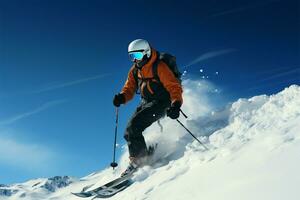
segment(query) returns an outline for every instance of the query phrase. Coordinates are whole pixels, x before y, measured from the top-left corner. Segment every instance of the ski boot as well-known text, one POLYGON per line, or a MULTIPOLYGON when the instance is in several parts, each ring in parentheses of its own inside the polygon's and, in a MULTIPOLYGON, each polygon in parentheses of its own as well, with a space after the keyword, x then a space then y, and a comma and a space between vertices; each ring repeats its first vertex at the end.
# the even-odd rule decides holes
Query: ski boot
POLYGON ((134 173, 139 167, 143 167, 145 165, 149 164, 149 160, 154 153, 157 147, 157 144, 149 146, 146 152, 140 154, 140 156, 136 157, 129 157, 130 163, 129 161, 129 166, 127 168, 121 175, 121 177, 126 176, 126 175, 134 173))
POLYGON ((130 161, 128 166, 124 172, 122 172, 121 177, 128 175, 133 173, 138 169, 139 165, 138 159, 134 157, 129 157, 130 161))

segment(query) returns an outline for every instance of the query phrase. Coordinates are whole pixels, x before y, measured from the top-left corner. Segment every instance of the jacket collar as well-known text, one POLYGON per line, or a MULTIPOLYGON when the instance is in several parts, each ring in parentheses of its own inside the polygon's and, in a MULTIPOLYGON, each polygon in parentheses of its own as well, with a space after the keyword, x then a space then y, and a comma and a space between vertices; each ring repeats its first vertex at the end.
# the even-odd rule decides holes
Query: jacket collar
POLYGON ((142 67, 148 68, 150 65, 151 67, 156 60, 157 58, 157 51, 156 50, 152 48, 151 51, 151 55, 150 60, 142 67))

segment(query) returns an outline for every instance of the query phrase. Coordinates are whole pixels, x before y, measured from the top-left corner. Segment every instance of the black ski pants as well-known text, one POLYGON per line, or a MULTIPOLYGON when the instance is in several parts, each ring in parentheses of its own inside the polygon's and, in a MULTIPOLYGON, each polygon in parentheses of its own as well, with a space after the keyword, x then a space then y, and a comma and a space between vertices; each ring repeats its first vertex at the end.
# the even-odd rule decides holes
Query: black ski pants
POLYGON ((158 120, 164 116, 165 116, 166 110, 170 105, 170 100, 160 101, 156 100, 152 101, 148 101, 142 100, 141 104, 139 105, 129 121, 127 125, 124 137, 127 142, 129 150, 129 156, 132 157, 141 157, 146 155, 147 153, 147 149, 144 137, 142 133, 148 127, 153 123, 158 120))

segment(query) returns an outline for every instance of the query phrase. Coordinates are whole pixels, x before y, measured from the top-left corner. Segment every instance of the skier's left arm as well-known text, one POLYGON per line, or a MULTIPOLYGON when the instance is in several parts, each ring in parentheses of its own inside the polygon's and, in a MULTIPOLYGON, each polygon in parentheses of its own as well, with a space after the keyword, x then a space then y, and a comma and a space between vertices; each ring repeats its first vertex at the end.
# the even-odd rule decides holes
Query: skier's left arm
POLYGON ((182 94, 183 90, 181 85, 179 81, 175 76, 174 74, 164 62, 160 62, 158 67, 157 71, 160 81, 169 93, 170 94, 171 102, 173 105, 176 101, 176 104, 180 104, 180 106, 183 102, 182 94))

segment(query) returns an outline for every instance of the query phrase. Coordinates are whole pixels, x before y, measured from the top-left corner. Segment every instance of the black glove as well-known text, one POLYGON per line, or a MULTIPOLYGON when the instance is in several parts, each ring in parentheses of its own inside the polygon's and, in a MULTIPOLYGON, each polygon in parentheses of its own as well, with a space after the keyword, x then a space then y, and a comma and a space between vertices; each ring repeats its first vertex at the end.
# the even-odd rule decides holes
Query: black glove
POLYGON ((113 101, 114 106, 119 107, 120 105, 125 103, 125 98, 124 94, 120 93, 119 93, 115 95, 113 101))
POLYGON ((180 113, 181 102, 177 101, 176 101, 170 105, 172 106, 168 108, 167 111, 167 116, 171 118, 172 119, 177 119, 179 117, 180 113))

